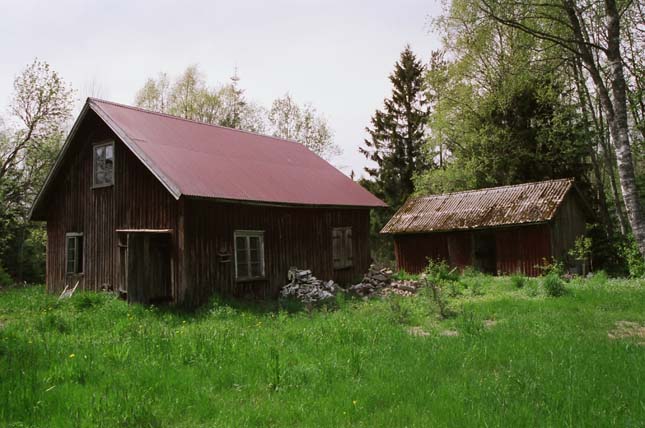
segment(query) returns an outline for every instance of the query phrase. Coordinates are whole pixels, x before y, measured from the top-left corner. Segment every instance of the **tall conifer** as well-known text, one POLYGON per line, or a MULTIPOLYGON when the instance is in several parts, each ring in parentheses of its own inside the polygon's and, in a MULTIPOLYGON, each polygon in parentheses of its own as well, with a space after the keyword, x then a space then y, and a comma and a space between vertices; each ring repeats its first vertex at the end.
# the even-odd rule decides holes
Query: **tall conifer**
POLYGON ((428 113, 428 102, 425 89, 425 68, 408 45, 402 52, 389 79, 393 85, 391 97, 384 100, 384 110, 377 110, 371 120, 371 126, 366 128, 369 138, 364 141, 364 146, 358 150, 378 165, 374 168, 364 168, 371 178, 369 187, 389 205, 391 210, 397 210, 414 190, 413 175, 424 170, 428 166, 423 151, 428 113))

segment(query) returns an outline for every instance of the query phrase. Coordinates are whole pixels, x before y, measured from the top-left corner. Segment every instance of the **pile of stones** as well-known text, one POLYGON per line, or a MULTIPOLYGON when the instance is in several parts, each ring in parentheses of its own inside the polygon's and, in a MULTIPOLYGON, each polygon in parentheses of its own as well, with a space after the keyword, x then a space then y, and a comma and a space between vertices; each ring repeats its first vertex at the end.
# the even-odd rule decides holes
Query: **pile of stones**
POLYGON ((391 269, 385 268, 380 269, 372 264, 361 282, 350 287, 349 291, 361 297, 368 298, 378 296, 386 296, 391 294, 395 294, 405 296, 410 296, 416 293, 421 286, 420 282, 409 280, 392 280, 393 273, 391 269))
POLYGON ((313 276, 311 270, 301 270, 297 268, 290 268, 288 275, 290 282, 283 287, 281 291, 281 296, 285 298, 292 298, 307 304, 312 304, 330 299, 339 291, 344 291, 332 280, 326 281, 320 280, 313 276))
POLYGON ((422 286, 422 282, 410 280, 396 280, 392 278, 393 274, 392 270, 387 268, 378 268, 372 264, 361 282, 351 286, 346 290, 342 288, 332 280, 324 281, 315 277, 310 270, 303 270, 296 268, 290 268, 288 275, 290 282, 281 289, 281 297, 294 299, 309 305, 325 301, 332 298, 339 292, 349 292, 365 299, 373 297, 381 297, 393 294, 404 296, 411 296, 417 293, 422 286))

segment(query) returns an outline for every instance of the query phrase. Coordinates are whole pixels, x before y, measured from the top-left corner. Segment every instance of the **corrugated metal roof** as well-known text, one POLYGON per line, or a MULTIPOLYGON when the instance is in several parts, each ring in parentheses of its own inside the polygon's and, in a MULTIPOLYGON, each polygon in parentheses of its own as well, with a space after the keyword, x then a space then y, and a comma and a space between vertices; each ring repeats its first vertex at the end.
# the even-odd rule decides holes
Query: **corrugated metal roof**
POLYGON ((96 99, 88 99, 89 107, 99 115, 177 199, 182 195, 199 197, 271 203, 311 205, 377 207, 386 206, 383 202, 304 146, 296 142, 213 125, 188 120, 168 115, 96 99))
POLYGON ((415 233, 483 228, 508 225, 547 222, 552 219, 567 193, 573 186, 573 179, 554 180, 437 195, 409 199, 390 220, 380 232, 385 234, 408 233, 415 233))

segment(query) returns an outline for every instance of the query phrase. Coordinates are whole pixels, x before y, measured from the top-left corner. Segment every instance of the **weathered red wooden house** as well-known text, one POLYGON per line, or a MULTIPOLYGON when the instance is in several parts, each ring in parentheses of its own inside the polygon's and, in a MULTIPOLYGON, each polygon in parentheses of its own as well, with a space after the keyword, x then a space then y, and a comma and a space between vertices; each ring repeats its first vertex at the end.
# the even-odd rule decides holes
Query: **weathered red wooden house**
POLYGON ((393 235, 398 267, 411 273, 419 273, 428 265, 428 259, 440 259, 460 269, 471 266, 482 272, 496 274, 520 273, 532 276, 538 275, 545 260, 567 259, 567 253, 578 237, 584 235, 586 226, 585 222, 589 211, 585 202, 571 179, 563 179, 430 196, 409 199, 380 232, 393 235))
POLYGON ((88 99, 32 209, 31 219, 47 221, 47 289, 54 292, 77 283, 85 290, 112 289, 127 292, 128 300, 140 302, 169 302, 193 305, 203 302, 214 292, 237 295, 275 296, 287 279, 288 269, 294 266, 313 270, 319 277, 347 283, 359 278, 369 267, 369 210, 385 204, 302 145, 295 142, 197 122, 95 99, 88 99))

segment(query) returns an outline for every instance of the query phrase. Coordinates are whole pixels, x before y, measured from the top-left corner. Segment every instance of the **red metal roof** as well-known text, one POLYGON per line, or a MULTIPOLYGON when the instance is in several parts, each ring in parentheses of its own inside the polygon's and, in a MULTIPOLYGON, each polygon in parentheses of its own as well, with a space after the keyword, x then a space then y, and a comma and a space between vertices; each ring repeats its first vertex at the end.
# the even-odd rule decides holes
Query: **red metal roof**
POLYGON ((386 234, 431 232, 481 228, 510 225, 547 222, 552 219, 563 201, 565 196, 573 186, 572 178, 539 182, 430 196, 409 199, 390 220, 380 232, 386 234))
POLYGON ((304 146, 296 142, 213 125, 188 120, 168 115, 96 99, 88 99, 89 107, 99 115, 177 199, 182 195, 199 197, 286 204, 375 207, 386 206, 383 202, 304 146))

